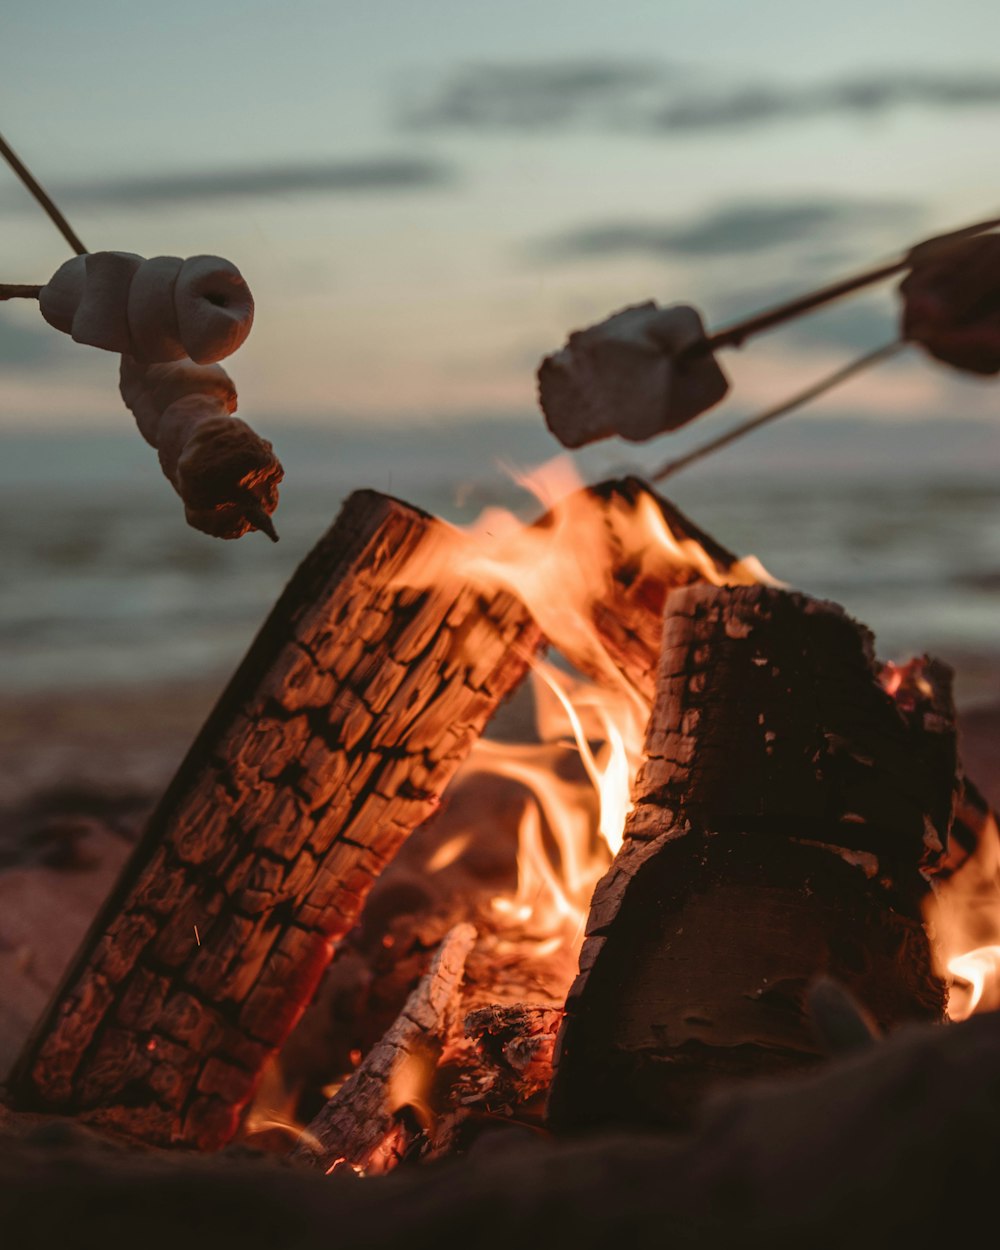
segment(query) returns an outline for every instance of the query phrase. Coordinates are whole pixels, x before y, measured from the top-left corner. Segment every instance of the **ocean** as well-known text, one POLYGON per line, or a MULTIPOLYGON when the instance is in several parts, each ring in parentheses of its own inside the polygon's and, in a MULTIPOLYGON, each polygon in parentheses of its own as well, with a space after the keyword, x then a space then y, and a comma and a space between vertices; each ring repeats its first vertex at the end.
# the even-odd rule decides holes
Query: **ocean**
MULTIPOLYGON (((347 494, 364 486, 386 491, 457 523, 469 522, 486 505, 504 504, 530 519, 539 508, 502 467, 530 468, 559 452, 538 419, 497 416, 493 419, 384 425, 363 422, 294 427, 275 420, 254 422, 275 444, 287 470, 276 520, 282 541, 275 547, 259 534, 226 544, 186 528, 179 501, 160 473, 155 456, 134 430, 0 433, 0 693, 15 694, 181 680, 223 680, 240 658, 294 567, 332 521, 347 494)), ((754 553, 776 577, 801 590, 836 601, 874 630, 883 659, 929 651, 955 665, 961 702, 1000 701, 1000 426, 955 419, 907 423, 814 417, 774 426, 664 484, 663 491, 718 540, 741 554, 754 553)), ((665 447, 601 446, 574 457, 585 480, 645 470, 715 431, 704 425, 665 447)))

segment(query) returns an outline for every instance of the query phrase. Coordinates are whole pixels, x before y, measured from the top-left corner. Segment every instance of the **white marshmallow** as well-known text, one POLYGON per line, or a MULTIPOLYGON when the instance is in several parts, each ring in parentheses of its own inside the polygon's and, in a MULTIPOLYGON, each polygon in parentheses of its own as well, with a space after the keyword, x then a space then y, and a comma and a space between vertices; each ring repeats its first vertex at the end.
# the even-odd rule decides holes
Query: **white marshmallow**
POLYGON ((132 353, 137 360, 159 362, 182 359, 186 354, 179 338, 175 305, 175 283, 184 262, 180 257, 160 256, 145 260, 135 273, 128 294, 127 316, 132 343, 132 353))
POLYGON ((176 280, 175 291, 175 304, 179 334, 186 355, 199 364, 208 364, 222 359, 236 351, 249 334, 253 322, 254 302, 248 286, 237 268, 222 258, 211 256, 196 256, 185 261, 176 280))
POLYGON ((185 260, 175 257, 156 257, 146 260, 131 253, 101 252, 73 258, 62 266, 40 292, 39 303, 43 317, 56 328, 71 335, 76 341, 127 355, 143 363, 163 363, 189 358, 201 365, 214 363, 232 353, 244 342, 252 327, 254 308, 252 295, 237 268, 222 258, 202 255, 185 260))
POLYGON ((39 306, 43 317, 50 325, 64 333, 71 334, 73 318, 82 297, 86 278, 86 256, 78 255, 63 264, 39 293, 39 306))
POLYGON ((142 263, 142 258, 132 253, 99 252, 86 255, 86 277, 80 301, 73 318, 71 333, 74 341, 108 350, 122 353, 131 351, 131 338, 127 313, 129 288, 136 271, 142 263))
POLYGON ((574 448, 615 435, 631 441, 645 441, 660 433, 680 427, 719 402, 728 391, 729 383, 711 353, 680 357, 684 351, 707 337, 699 313, 689 306, 677 305, 662 309, 651 301, 624 309, 596 325, 571 334, 566 346, 543 360, 538 372, 539 398, 549 429, 567 447, 574 448))

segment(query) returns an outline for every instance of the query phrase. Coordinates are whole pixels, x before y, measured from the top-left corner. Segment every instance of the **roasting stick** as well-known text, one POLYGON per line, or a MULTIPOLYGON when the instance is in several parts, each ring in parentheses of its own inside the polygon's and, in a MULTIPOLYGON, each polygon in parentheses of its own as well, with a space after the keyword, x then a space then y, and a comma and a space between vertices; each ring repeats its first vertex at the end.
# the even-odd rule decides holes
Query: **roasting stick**
POLYGON ((899 353, 907 344, 903 339, 895 339, 856 359, 782 402, 748 419, 732 429, 679 457, 668 461, 649 477, 652 482, 659 482, 664 480, 768 423, 815 399, 861 372, 899 353))
MULTIPOLYGON (((749 338, 785 323, 842 297, 865 288, 905 270, 910 266, 912 254, 922 243, 911 248, 901 257, 892 262, 865 271, 734 323, 713 333, 690 349, 692 355, 699 355, 724 347, 739 347, 749 338)), ((1000 227, 1000 217, 974 223, 925 242, 939 243, 975 236, 1000 227)))
MULTIPOLYGON (((84 255, 88 251, 63 214, 2 136, 0 134, 0 153, 57 227, 69 245, 77 255, 84 255)), ((15 298, 38 298, 42 289, 42 285, 16 284, 0 284, 0 301, 15 298)))
MULTIPOLYGON (((84 255, 88 251, 63 214, 0 134, 0 153, 8 163, 53 222, 73 251, 78 255, 84 255)), ((24 288, 0 288, 13 292, 2 297, 8 298, 19 294, 23 297, 30 297, 27 293, 34 289, 36 299, 39 288, 22 287, 24 288)))

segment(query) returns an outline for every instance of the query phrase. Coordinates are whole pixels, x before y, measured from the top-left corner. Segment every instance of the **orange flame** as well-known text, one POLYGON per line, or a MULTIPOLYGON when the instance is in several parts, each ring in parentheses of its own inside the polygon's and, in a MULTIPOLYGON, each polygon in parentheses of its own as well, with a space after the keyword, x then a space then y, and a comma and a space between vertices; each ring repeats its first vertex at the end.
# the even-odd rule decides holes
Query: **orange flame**
POLYGON ((936 970, 949 984, 948 1016, 955 1021, 965 1019, 975 1013, 998 1009, 1000 1005, 1000 830, 993 815, 988 813, 979 832, 975 852, 951 876, 934 886, 934 892, 928 905, 926 919, 935 954, 936 970))
MULTIPOLYGON (((633 781, 641 759, 649 707, 608 653, 594 620, 625 553, 637 576, 668 584, 674 571, 678 584, 698 576, 715 584, 746 584, 772 580, 752 556, 723 570, 698 541, 675 534, 652 496, 640 493, 636 503, 603 499, 584 490, 568 459, 558 459, 528 474, 513 474, 547 509, 544 522, 528 526, 507 510, 490 508, 467 531, 449 530, 417 569, 406 564, 406 585, 418 588, 460 582, 490 596, 504 590, 522 600, 554 648, 596 681, 571 676, 545 659, 532 662, 538 744, 478 743, 462 773, 488 772, 518 782, 528 792, 519 827, 518 882, 515 892, 492 900, 495 924, 515 940, 530 940, 533 957, 578 953, 594 887, 622 843, 633 781), (568 780, 552 771, 552 750, 559 745, 578 754, 586 780, 568 780)), ((438 850, 428 867, 445 868, 461 853, 464 845, 452 839, 438 850)))

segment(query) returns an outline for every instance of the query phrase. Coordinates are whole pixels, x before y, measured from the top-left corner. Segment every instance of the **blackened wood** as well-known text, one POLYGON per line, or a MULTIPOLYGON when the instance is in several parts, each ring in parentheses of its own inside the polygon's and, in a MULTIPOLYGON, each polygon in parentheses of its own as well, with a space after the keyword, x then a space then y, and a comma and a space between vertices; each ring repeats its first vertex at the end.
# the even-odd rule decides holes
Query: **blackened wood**
POLYGON ((369 1175, 392 1170, 406 1148, 410 1127, 399 1113, 409 1111, 421 1128, 430 1128, 425 1109, 446 1037, 456 1027, 461 1001, 460 993, 465 962, 477 935, 473 925, 462 923, 446 934, 428 969, 407 1000, 397 1020, 354 1072, 307 1126, 292 1159, 330 1172, 341 1166, 369 1175))
MULTIPOLYGON (((611 660, 646 700, 653 702, 663 626, 663 612, 667 595, 676 588, 709 580, 716 582, 731 580, 740 583, 757 580, 756 573, 689 519, 684 513, 638 478, 630 477, 599 483, 587 491, 600 507, 610 556, 605 584, 594 589, 593 624, 611 660)), ((570 659, 591 676, 601 677, 588 663, 586 655, 569 655, 570 659)), ((581 554, 599 568, 600 564, 594 552, 581 554)))
POLYGON ((685 1124, 707 1088, 723 1079, 786 1070, 817 1061, 820 1051, 804 1013, 804 991, 812 976, 825 973, 843 982, 884 1030, 906 1019, 942 1018, 945 988, 934 975, 921 917, 926 871, 946 845, 955 793, 955 742, 944 682, 928 683, 920 706, 901 707, 884 686, 872 657, 871 638, 838 608, 768 587, 699 587, 676 591, 669 598, 656 701, 624 846, 595 893, 578 978, 569 994, 550 1105, 551 1122, 559 1129, 599 1124, 685 1124))
POLYGON ((140 845, 25 1051, 12 1080, 12 1095, 20 1105, 75 1114, 147 1142, 215 1148, 230 1138, 270 1056, 278 1049, 309 1001, 338 939, 351 928, 374 877, 408 835, 436 808, 443 790, 498 704, 520 681, 541 636, 524 607, 508 593, 481 594, 443 582, 430 589, 410 590, 406 574, 453 531, 418 511, 374 492, 358 492, 347 501, 338 520, 300 567, 201 732, 152 818, 140 845))

